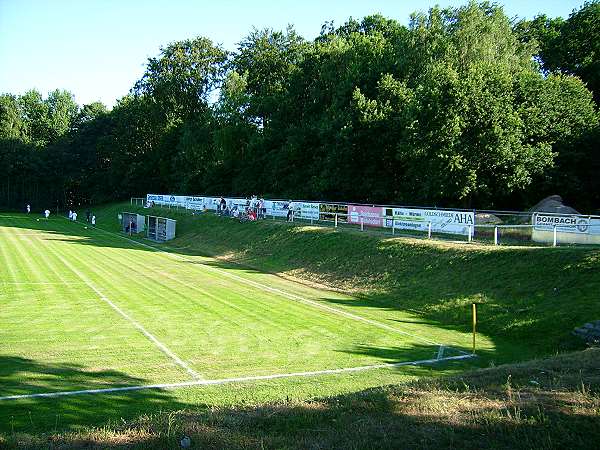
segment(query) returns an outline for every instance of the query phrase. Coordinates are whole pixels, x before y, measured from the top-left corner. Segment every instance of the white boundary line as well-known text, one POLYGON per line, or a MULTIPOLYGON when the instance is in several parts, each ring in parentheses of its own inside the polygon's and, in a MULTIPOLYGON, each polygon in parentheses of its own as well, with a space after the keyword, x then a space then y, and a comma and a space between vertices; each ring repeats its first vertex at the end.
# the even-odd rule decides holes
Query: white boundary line
POLYGON ((91 289, 97 294, 97 296, 128 321, 144 335, 148 339, 158 347, 163 353, 174 361, 178 365, 191 375, 193 379, 198 380, 202 379, 202 377, 190 367, 165 345, 157 339, 154 335, 149 332, 139 323, 122 310, 98 289, 91 281, 64 258, 59 253, 53 252, 56 257, 68 268, 74 273, 91 289))
POLYGON ((432 364, 444 361, 448 361, 468 359, 474 357, 474 355, 461 355, 439 359, 417 360, 413 361, 394 363, 385 363, 373 365, 346 368, 299 372, 231 378, 208 380, 200 380, 184 382, 129 386, 113 388, 93 389, 70 391, 51 392, 32 394, 23 394, 0 397, 0 401, 7 400, 14 400, 34 398, 48 398, 79 395, 86 394, 104 394, 116 392, 135 391, 153 389, 172 389, 199 386, 218 385, 289 378, 307 377, 350 372, 356 372, 377 369, 432 364))
MULTIPOLYGON (((244 278, 221 269, 210 266, 206 264, 200 263, 201 266, 208 269, 251 286, 257 287, 263 290, 272 292, 289 299, 301 302, 322 309, 326 310, 332 313, 350 318, 354 320, 370 324, 393 332, 409 336, 420 341, 431 345, 440 346, 445 345, 427 339, 417 335, 403 331, 389 325, 323 304, 273 287, 244 278)), ((99 228, 95 229, 141 246, 149 248, 161 253, 164 253, 170 257, 185 262, 196 262, 160 248, 122 236, 118 234, 99 228)), ((465 355, 469 353, 455 348, 455 350, 465 355)))

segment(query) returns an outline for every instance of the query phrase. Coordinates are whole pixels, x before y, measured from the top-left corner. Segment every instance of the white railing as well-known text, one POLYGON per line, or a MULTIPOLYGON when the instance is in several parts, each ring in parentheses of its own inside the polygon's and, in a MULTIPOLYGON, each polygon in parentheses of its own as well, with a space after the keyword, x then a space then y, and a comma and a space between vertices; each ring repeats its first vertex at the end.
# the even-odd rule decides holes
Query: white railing
MULTIPOLYGON (((488 243, 496 245, 518 245, 532 242, 556 245, 573 243, 600 244, 600 216, 551 213, 454 209, 330 203, 293 200, 294 212, 288 217, 288 200, 265 200, 265 206, 274 206, 265 210, 264 217, 275 220, 285 220, 330 226, 337 228, 353 228, 364 232, 368 231, 399 236, 424 237, 431 239, 450 239, 455 241, 488 243), (587 221, 584 232, 563 225, 549 226, 553 220, 562 223, 557 217, 587 221), (462 216, 466 220, 457 219, 455 216, 462 216), (536 214, 543 220, 538 222, 536 214), (366 210, 368 213, 357 212, 366 210)), ((149 194, 147 198, 156 200, 156 206, 167 209, 201 211, 218 210, 218 198, 212 197, 170 196, 149 194)), ((232 207, 236 204, 240 211, 244 211, 249 200, 240 198, 226 198, 227 206, 232 207)))

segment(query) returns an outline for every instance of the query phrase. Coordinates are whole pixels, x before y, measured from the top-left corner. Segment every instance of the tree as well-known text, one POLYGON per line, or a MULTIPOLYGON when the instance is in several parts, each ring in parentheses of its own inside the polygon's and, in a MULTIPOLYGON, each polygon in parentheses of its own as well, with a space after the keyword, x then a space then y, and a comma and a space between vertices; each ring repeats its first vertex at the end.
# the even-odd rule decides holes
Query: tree
POLYGON ((561 18, 549 18, 544 15, 536 16, 532 21, 522 21, 517 23, 515 28, 523 41, 535 41, 539 46, 539 59, 544 72, 559 72, 578 76, 586 83, 588 88, 593 92, 596 103, 600 105, 600 1, 594 0, 585 3, 579 10, 575 11, 565 20, 561 18))
POLYGON ((146 70, 142 78, 135 84, 134 91, 135 95, 146 95, 153 99, 166 115, 172 119, 177 118, 183 119, 206 111, 211 95, 219 86, 223 76, 227 53, 219 47, 214 45, 209 39, 199 37, 194 39, 175 42, 162 49, 159 57, 149 59, 146 70))

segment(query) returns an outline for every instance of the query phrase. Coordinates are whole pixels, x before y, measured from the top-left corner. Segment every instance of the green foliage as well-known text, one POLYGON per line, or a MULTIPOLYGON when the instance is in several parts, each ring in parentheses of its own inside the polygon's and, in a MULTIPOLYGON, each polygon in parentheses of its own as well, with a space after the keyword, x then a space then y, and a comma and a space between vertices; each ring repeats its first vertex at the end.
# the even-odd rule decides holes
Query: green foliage
POLYGON ((254 194, 352 201, 516 209, 529 206, 548 194, 561 193, 571 205, 587 210, 597 207, 600 196, 596 179, 599 118, 589 88, 593 89, 597 60, 598 1, 592 1, 565 20, 540 17, 514 24, 496 4, 471 2, 459 8, 435 8, 411 16, 408 26, 376 14, 336 26, 327 22, 314 42, 305 41, 291 26, 284 31, 254 29, 239 43, 237 51, 230 54, 202 36, 172 43, 148 60, 145 74, 111 112, 98 103, 77 108, 68 92, 55 90, 45 99, 35 90, 18 97, 4 94, 0 103, 0 152, 6 180, 28 170, 35 187, 46 176, 58 188, 49 190, 38 187, 35 196, 23 186, 18 193, 6 182, 0 195, 0 203, 15 207, 30 198, 39 203, 65 204, 142 195, 149 191, 244 195, 254 194))

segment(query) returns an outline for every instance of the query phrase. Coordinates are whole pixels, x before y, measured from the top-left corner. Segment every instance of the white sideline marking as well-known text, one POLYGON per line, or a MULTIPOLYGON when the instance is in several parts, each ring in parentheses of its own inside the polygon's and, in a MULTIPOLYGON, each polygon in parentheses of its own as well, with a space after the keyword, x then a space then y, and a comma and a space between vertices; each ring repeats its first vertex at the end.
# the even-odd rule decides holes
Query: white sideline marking
MULTIPOLYGON (((294 294, 253 281, 214 267, 202 263, 198 263, 203 267, 214 271, 218 273, 237 280, 243 283, 268 291, 273 292, 292 300, 296 300, 328 311, 335 314, 345 316, 354 320, 361 321, 393 332, 402 334, 416 339, 431 345, 441 346, 442 344, 435 342, 414 334, 403 331, 389 325, 329 306, 294 294)), ((173 258, 186 262, 196 262, 151 245, 136 241, 120 235, 100 228, 95 229, 144 247, 146 247, 165 254, 173 258)), ((455 349, 459 352, 467 355, 468 353, 458 349, 455 349)))
POLYGON ((105 302, 138 329, 141 333, 158 347, 163 353, 169 357, 178 365, 184 369, 196 380, 203 378, 174 353, 141 325, 122 310, 99 290, 86 276, 81 273, 59 254, 58 253, 54 253, 57 258, 74 273, 90 288, 97 294, 99 298, 105 302))
POLYGON ((5 400, 13 400, 33 398, 47 398, 88 394, 101 394, 117 392, 135 391, 151 389, 172 389, 196 386, 219 385, 234 383, 301 377, 307 377, 348 372, 356 372, 376 369, 433 364, 442 361, 460 360, 472 358, 475 356, 469 354, 438 359, 417 360, 405 362, 393 363, 385 363, 373 365, 334 369, 300 372, 242 377, 208 380, 200 380, 185 382, 129 386, 114 388, 92 389, 31 394, 23 394, 0 397, 0 401, 5 400))

